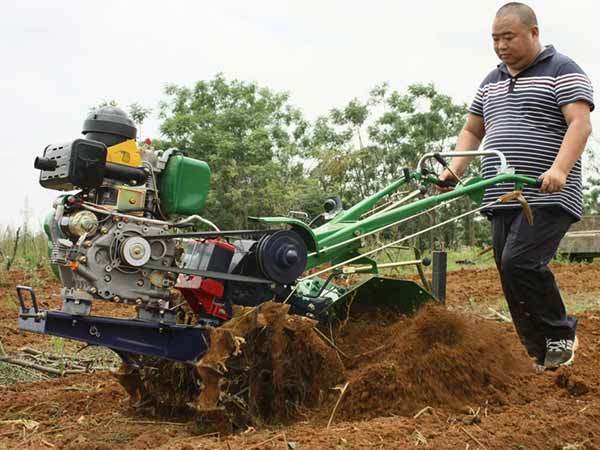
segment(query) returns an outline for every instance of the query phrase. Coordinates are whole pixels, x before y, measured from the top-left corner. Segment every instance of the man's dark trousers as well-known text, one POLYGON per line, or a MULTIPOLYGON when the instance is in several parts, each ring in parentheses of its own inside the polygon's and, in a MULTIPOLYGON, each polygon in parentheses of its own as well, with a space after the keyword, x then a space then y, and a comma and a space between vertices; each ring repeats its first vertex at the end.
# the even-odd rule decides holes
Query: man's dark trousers
POLYGON ((533 225, 529 225, 521 208, 495 209, 491 218, 493 233, 493 244, 495 260, 500 276, 503 289, 517 333, 530 356, 537 358, 538 362, 543 363, 545 354, 546 338, 557 339, 574 339, 577 322, 575 318, 567 315, 557 284, 548 264, 554 256, 561 240, 573 221, 573 217, 559 206, 533 207, 534 221, 533 225))

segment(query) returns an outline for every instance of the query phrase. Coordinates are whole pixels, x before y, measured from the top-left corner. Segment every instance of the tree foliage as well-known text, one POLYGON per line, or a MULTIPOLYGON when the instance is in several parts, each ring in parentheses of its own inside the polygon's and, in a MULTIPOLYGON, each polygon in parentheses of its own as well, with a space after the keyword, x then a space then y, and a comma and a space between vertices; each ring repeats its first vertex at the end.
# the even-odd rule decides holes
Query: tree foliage
POLYGON ((129 115, 135 123, 137 127, 137 134, 140 139, 142 138, 142 126, 145 120, 149 117, 152 112, 152 108, 146 107, 137 102, 135 102, 129 105, 128 110, 129 115))
POLYGON ((99 109, 106 107, 119 107, 119 103, 114 99, 106 100, 108 99, 103 99, 96 104, 89 108, 89 113, 93 113, 99 109))
POLYGON ((584 208, 585 214, 595 215, 600 214, 600 161, 594 157, 598 150, 599 142, 595 137, 592 137, 589 142, 583 156, 584 174, 584 208))
POLYGON ((300 209, 302 203, 308 204, 314 201, 311 197, 316 191, 314 184, 305 174, 304 161, 308 138, 309 123, 304 119, 300 111, 289 103, 288 94, 275 92, 252 83, 234 80, 229 81, 219 74, 212 81, 198 81, 193 88, 172 85, 166 87, 167 100, 161 104, 160 115, 162 119, 161 131, 168 141, 162 145, 174 146, 190 156, 205 160, 212 169, 212 191, 207 204, 207 215, 215 218, 222 227, 245 227, 247 216, 287 214, 290 209, 300 209))
POLYGON ((463 123, 466 113, 466 105, 454 103, 450 97, 437 92, 433 85, 416 84, 409 86, 407 93, 390 90, 388 84, 382 84, 372 90, 366 102, 362 103, 355 98, 342 108, 331 110, 330 115, 318 118, 314 126, 312 144, 312 155, 319 163, 311 174, 320 181, 322 189, 333 189, 341 194, 347 202, 352 203, 381 189, 392 181, 398 179, 405 167, 414 168, 420 156, 429 151, 449 150, 463 123))
MULTIPOLYGON (((308 121, 299 109, 291 105, 288 93, 274 91, 254 83, 227 79, 220 74, 211 80, 198 81, 193 87, 169 85, 165 88, 165 98, 158 107, 163 138, 154 140, 154 146, 164 149, 174 147, 191 157, 205 160, 212 169, 212 187, 204 214, 225 229, 247 227, 247 216, 287 215, 292 211, 305 211, 311 218, 320 213, 323 200, 332 195, 340 196, 346 207, 375 192, 402 176, 402 168, 414 168, 422 155, 428 152, 451 150, 465 119, 467 106, 438 91, 432 84, 413 84, 403 92, 391 89, 387 82, 374 86, 366 99, 355 98, 313 121, 308 121)), ((489 227, 486 220, 471 217, 429 235, 429 243, 438 240, 452 246, 489 240, 489 227)), ((599 142, 592 140, 584 156, 585 176, 585 210, 587 214, 600 214, 600 166, 593 154, 599 142)), ((400 234, 409 234, 473 208, 468 199, 464 199, 403 226, 400 234)), ((127 110, 139 129, 153 110, 134 102, 127 110)), ((119 106, 115 100, 103 100, 89 111, 105 106, 119 106)), ((471 164, 472 173, 478 173, 478 160, 471 164)))
MULTIPOLYGON (((219 75, 211 80, 198 82, 192 87, 170 85, 165 88, 166 99, 160 105, 161 131, 165 139, 158 144, 163 148, 175 147, 189 156, 207 161, 213 173, 211 190, 205 214, 224 228, 246 227, 246 216, 286 215, 291 210, 303 210, 314 216, 319 212, 323 200, 330 195, 340 195, 346 206, 374 193, 401 176, 403 167, 413 168, 424 152, 450 150, 465 119, 466 105, 456 103, 448 96, 437 91, 433 85, 417 84, 410 86, 405 93, 393 90, 386 84, 376 85, 366 100, 355 99, 310 123, 290 102, 288 94, 273 91, 253 83, 227 79, 219 75)), ((466 208, 466 201, 449 211, 440 211, 438 217, 425 217, 403 229, 403 233, 430 225, 431 220, 441 220, 451 213, 455 215, 466 208)), ((461 226, 446 231, 444 240, 453 242, 467 234, 461 226)))

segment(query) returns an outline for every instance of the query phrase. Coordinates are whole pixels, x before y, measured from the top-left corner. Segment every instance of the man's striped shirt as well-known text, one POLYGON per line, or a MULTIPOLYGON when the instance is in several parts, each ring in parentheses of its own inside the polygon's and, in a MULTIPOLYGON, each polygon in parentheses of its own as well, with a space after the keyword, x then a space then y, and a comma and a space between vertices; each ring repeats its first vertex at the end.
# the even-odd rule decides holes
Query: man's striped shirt
MULTIPOLYGON (((548 46, 538 56, 534 62, 515 76, 510 75, 504 63, 499 65, 482 82, 469 111, 483 118, 485 126, 484 150, 500 150, 506 157, 509 165, 519 174, 537 178, 553 165, 568 127, 560 107, 573 102, 582 101, 589 103, 590 110, 594 109, 592 86, 587 76, 579 66, 569 58, 555 51, 552 46, 548 46)), ((561 192, 549 194, 540 192, 537 188, 525 187, 524 194, 531 205, 559 205, 578 219, 583 211, 581 160, 578 160, 568 176, 566 185, 561 192)), ((494 201, 500 196, 515 189, 514 185, 506 183, 487 188, 483 203, 494 201)), ((490 178, 496 174, 499 161, 496 156, 482 159, 482 178, 490 178)), ((515 207, 514 203, 494 205, 494 208, 515 207)))

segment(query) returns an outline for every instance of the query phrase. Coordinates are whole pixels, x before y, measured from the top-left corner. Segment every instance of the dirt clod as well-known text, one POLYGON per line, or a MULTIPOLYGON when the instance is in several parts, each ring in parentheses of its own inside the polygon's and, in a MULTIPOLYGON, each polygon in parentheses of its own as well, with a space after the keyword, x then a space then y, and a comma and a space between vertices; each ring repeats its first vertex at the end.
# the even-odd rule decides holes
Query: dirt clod
POLYGON ((581 396, 587 394, 590 390, 584 380, 571 373, 568 368, 564 368, 559 371, 556 376, 555 381, 556 385, 564 389, 566 389, 569 394, 573 396, 581 396))

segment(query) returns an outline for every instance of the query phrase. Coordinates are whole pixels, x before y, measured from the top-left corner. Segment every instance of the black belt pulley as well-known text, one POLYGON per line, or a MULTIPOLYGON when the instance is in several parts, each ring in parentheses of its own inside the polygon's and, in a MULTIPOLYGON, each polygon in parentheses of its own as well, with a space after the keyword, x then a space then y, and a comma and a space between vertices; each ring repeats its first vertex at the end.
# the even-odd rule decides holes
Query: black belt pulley
POLYGON ((304 272, 307 261, 307 249, 306 245, 298 233, 291 230, 281 230, 272 234, 266 235, 259 240, 256 251, 259 268, 265 277, 279 284, 291 284, 295 282, 300 275, 304 272))

